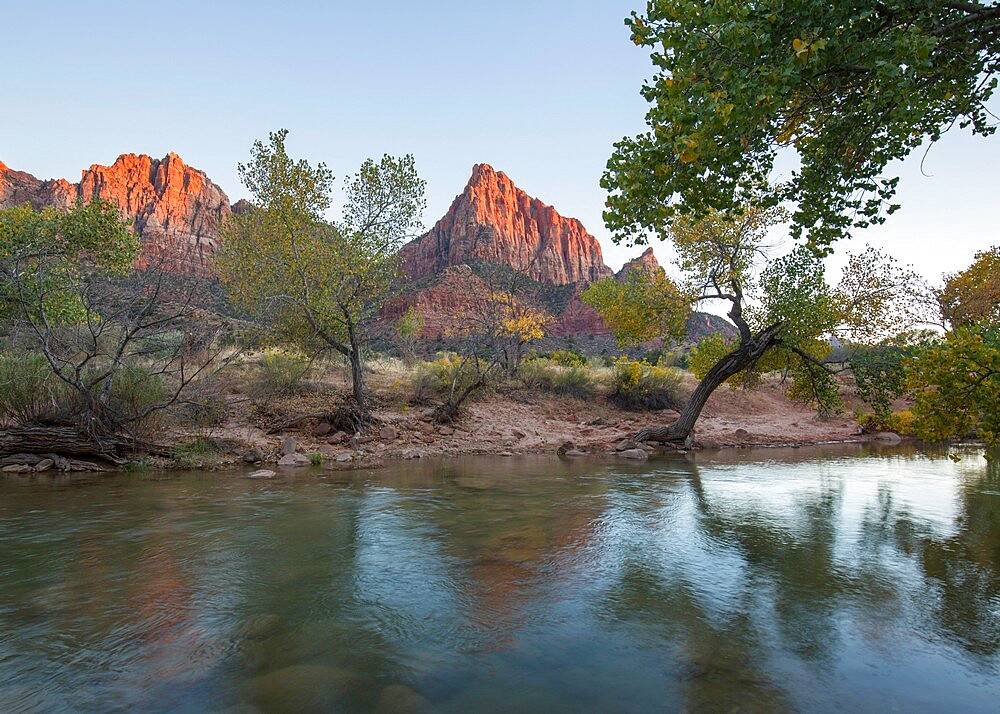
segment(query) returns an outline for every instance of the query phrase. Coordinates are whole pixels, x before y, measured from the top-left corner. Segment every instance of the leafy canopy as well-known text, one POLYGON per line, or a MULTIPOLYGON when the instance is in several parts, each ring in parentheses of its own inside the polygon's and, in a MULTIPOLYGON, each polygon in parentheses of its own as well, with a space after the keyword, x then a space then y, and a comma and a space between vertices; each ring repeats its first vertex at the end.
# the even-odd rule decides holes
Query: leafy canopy
POLYGON ((1000 445, 1000 326, 984 324, 980 325, 963 325, 946 335, 943 341, 929 348, 909 364, 908 385, 913 391, 915 398, 913 409, 915 430, 922 438, 937 440, 977 435, 990 445, 1000 445))
POLYGON ((223 250, 216 265, 234 303, 267 321, 278 335, 308 347, 331 346, 345 354, 355 351, 358 330, 386 301, 400 268, 398 251, 404 239, 420 228, 419 215, 423 208, 424 181, 417 176, 412 155, 397 158, 386 155, 378 162, 369 159, 345 183, 345 204, 341 221, 335 223, 324 218, 330 207, 334 176, 322 162, 313 167, 305 160, 292 160, 285 149, 286 129, 270 134, 268 145, 258 140, 252 148, 250 164, 239 164, 240 175, 253 196, 253 210, 230 219, 223 227, 223 250))
POLYGON ((974 262, 967 269, 949 277, 939 295, 942 316, 946 322, 956 327, 971 323, 982 322, 1000 322, 1000 247, 994 247, 988 250, 977 253, 974 262))
POLYGON ((24 318, 52 325, 72 323, 84 318, 85 312, 82 296, 83 286, 93 275, 122 276, 131 268, 139 252, 139 240, 128 228, 115 205, 98 199, 86 204, 78 203, 65 213, 52 207, 37 211, 28 204, 0 210, 0 317, 7 320, 24 318))
POLYGON ((807 0, 649 0, 644 14, 633 13, 627 21, 635 44, 650 48, 655 74, 641 90, 650 107, 646 117, 648 132, 618 142, 602 182, 609 194, 605 219, 618 238, 643 242, 647 230, 664 236, 680 216, 704 217, 712 211, 731 213, 746 202, 762 198, 768 207, 791 202, 793 236, 808 236, 811 247, 821 250, 854 228, 880 222, 898 206, 891 204, 898 178, 882 176, 888 162, 904 157, 926 140, 935 141, 954 124, 986 136, 995 131, 985 104, 996 87, 1000 53, 1000 6, 968 0, 886 0, 882 2, 807 0), (762 193, 783 152, 795 156, 788 181, 762 193))

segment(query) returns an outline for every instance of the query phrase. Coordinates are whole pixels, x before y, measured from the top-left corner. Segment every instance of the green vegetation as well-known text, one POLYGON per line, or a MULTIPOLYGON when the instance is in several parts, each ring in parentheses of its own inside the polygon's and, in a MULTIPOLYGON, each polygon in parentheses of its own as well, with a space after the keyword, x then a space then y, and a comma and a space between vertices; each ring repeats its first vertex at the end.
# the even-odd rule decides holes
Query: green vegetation
POLYGON ((633 410, 647 410, 678 409, 684 401, 681 392, 681 374, 679 370, 661 365, 656 365, 643 361, 633 361, 626 358, 621 358, 615 362, 613 370, 613 391, 608 399, 622 408, 633 410))
POLYGON ((216 264, 233 303, 254 316, 274 337, 300 346, 303 350, 334 349, 350 362, 354 400, 362 413, 367 411, 364 386, 363 349, 366 342, 366 324, 386 302, 400 270, 398 250, 404 239, 418 229, 425 183, 417 175, 412 156, 364 161, 358 173, 345 181, 345 204, 340 222, 332 223, 324 217, 331 204, 333 175, 324 164, 310 165, 307 161, 290 159, 285 147, 286 129, 270 134, 267 146, 259 140, 252 146, 250 163, 238 165, 241 178, 253 197, 253 210, 233 217, 222 227, 223 249, 216 264))
POLYGON ((649 48, 655 72, 641 92, 651 106, 646 116, 647 132, 617 143, 602 183, 609 193, 606 221, 619 238, 640 241, 647 231, 669 238, 678 219, 701 220, 715 212, 731 216, 750 200, 768 207, 792 204, 792 236, 808 236, 811 245, 824 250, 851 229, 883 221, 897 206, 891 203, 899 179, 882 175, 887 166, 956 125, 985 136, 995 131, 986 103, 995 90, 1000 62, 1000 7, 971 2, 891 0, 876 3, 811 0, 768 0, 752 3, 723 0, 649 0, 645 12, 626 19, 636 45, 649 48), (778 157, 790 154, 799 166, 784 182, 767 189, 778 157))
POLYGON ((933 342, 908 362, 907 385, 914 395, 914 427, 917 434, 928 439, 942 439, 978 436, 991 445, 1000 444, 1000 315, 997 310, 1000 303, 997 280, 998 248, 978 253, 969 268, 949 278, 939 296, 941 311, 950 329, 942 339, 933 342))
POLYGON ((570 364, 561 363, 555 359, 535 358, 523 362, 518 373, 520 379, 526 388, 548 393, 572 396, 583 399, 593 396, 595 386, 590 372, 583 361, 570 364))

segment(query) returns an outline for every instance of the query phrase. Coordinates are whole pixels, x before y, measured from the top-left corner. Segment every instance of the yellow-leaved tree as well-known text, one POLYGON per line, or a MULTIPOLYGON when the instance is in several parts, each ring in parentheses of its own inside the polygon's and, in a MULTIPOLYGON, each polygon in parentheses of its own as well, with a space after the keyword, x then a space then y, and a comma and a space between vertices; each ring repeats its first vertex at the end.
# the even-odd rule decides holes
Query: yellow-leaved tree
POLYGON ((311 350, 332 349, 346 357, 351 367, 353 397, 362 415, 366 417, 363 350, 367 340, 366 326, 388 299, 400 269, 399 249, 405 239, 419 231, 425 183, 417 174, 412 155, 397 158, 385 154, 379 162, 369 159, 344 183, 345 203, 340 221, 328 220, 334 176, 322 162, 312 167, 305 159, 290 159, 285 148, 286 130, 270 133, 268 145, 258 140, 252 147, 250 163, 238 165, 240 176, 252 196, 252 209, 228 219, 221 230, 223 247, 217 259, 218 272, 233 302, 253 315, 271 333, 311 350))

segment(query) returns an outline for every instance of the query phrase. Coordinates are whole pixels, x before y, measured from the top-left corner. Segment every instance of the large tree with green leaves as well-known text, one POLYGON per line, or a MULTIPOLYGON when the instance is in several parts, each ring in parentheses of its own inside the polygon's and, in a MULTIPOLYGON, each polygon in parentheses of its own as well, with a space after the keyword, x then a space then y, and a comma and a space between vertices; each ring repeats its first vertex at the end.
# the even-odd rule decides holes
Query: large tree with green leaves
POLYGON ((358 172, 345 181, 345 203, 340 221, 328 221, 334 178, 325 164, 291 159, 285 149, 286 129, 269 134, 269 143, 254 142, 249 163, 239 165, 240 176, 252 195, 252 210, 228 219, 222 230, 223 247, 216 265, 234 303, 258 317, 272 334, 310 349, 332 349, 346 357, 351 367, 353 396, 362 414, 366 413, 362 351, 366 343, 366 324, 388 299, 400 268, 399 249, 405 239, 419 230, 425 182, 418 177, 412 156, 365 161, 358 172))
POLYGON ((661 271, 637 271, 622 281, 609 277, 590 286, 581 297, 601 314, 621 342, 642 342, 658 337, 683 338, 684 319, 693 304, 717 300, 729 305, 728 315, 739 332, 734 342, 715 334, 699 343, 690 356, 691 369, 701 379, 674 423, 642 429, 635 438, 642 441, 680 442, 688 438, 710 395, 726 381, 754 388, 767 370, 789 370, 793 377, 791 394, 828 412, 840 406, 833 367, 824 360, 832 351, 830 337, 871 344, 898 332, 912 322, 911 297, 919 285, 916 275, 873 248, 850 259, 837 286, 826 282, 822 257, 803 245, 775 258, 767 247, 767 228, 784 217, 780 210, 750 207, 733 217, 713 213, 701 219, 679 218, 669 232, 677 252, 676 264, 684 278, 678 286, 661 271))
POLYGON ((964 270, 949 276, 938 296, 946 331, 942 337, 920 351, 908 364, 908 385, 914 396, 915 429, 920 436, 933 440, 978 436, 991 445, 1000 445, 1000 248, 994 247, 976 254, 974 262, 964 270))
POLYGON ((776 163, 784 155, 787 179, 764 196, 765 206, 793 204, 792 232, 822 251, 853 227, 879 222, 892 210, 897 178, 883 175, 886 166, 955 126, 988 136, 996 129, 986 105, 996 86, 1000 57, 1000 4, 973 0, 752 0, 649 0, 645 13, 634 13, 627 21, 635 44, 650 48, 655 73, 641 91, 650 104, 647 132, 618 142, 602 182, 609 192, 606 221, 618 238, 642 242, 650 232, 664 236, 679 216, 704 217, 712 211, 730 213, 758 195, 760 187, 774 179, 776 163))

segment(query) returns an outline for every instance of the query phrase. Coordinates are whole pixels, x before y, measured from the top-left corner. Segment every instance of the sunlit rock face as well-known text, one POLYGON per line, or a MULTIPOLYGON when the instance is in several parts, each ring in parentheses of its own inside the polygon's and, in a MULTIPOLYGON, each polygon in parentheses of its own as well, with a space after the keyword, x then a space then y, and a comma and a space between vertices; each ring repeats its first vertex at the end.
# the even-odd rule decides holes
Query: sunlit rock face
POLYGON ((551 285, 585 283, 610 275, 612 271, 604 264, 599 243, 584 227, 579 220, 562 216, 553 208, 515 186, 509 177, 486 164, 476 164, 466 188, 454 201, 446 215, 426 234, 404 247, 403 252, 406 271, 412 280, 421 280, 448 267, 477 261, 508 266, 524 273, 529 279, 551 285))
POLYGON ((229 200, 225 193, 202 172, 185 164, 178 155, 171 153, 162 159, 155 159, 145 155, 123 154, 110 166, 94 165, 82 172, 80 183, 73 184, 63 179, 42 181, 27 173, 11 170, 0 162, 0 208, 28 202, 37 208, 52 206, 65 209, 78 200, 88 201, 98 197, 115 203, 140 237, 142 244, 141 264, 160 263, 171 270, 208 274, 212 255, 218 248, 217 239, 222 220, 231 212, 229 200))

